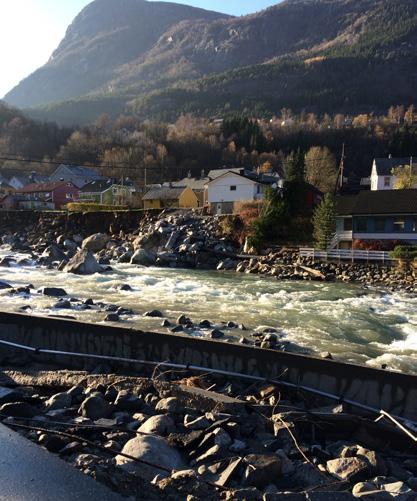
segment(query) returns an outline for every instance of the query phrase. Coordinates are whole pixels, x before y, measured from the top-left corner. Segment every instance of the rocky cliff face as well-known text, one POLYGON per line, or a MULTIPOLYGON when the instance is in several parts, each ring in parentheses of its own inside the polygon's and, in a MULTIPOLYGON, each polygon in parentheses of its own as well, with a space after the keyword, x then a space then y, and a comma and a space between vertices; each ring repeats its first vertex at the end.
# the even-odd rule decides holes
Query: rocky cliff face
MULTIPOLYGON (((92 92, 116 78, 123 65, 140 57, 154 46, 162 35, 174 25, 182 21, 204 19, 206 23, 226 16, 220 14, 178 4, 162 2, 148 2, 144 0, 93 0, 75 19, 68 29, 65 37, 52 55, 48 63, 23 81, 6 96, 6 101, 19 107, 28 107, 64 99, 73 98, 92 92)), ((112 85, 104 86, 104 91, 112 91, 112 85)))
POLYGON ((374 109, 401 102, 405 104, 412 101, 416 82, 417 6, 415 0, 288 0, 256 14, 237 18, 171 3, 136 0, 96 0, 77 16, 60 45, 47 64, 21 83, 6 96, 6 101, 19 107, 31 107, 49 103, 48 118, 79 116, 81 123, 102 111, 115 114, 125 111, 133 111, 142 115, 170 119, 185 111, 219 114, 229 109, 271 112, 284 105, 300 108, 316 105, 316 111, 338 111, 362 107, 374 109), (72 99, 69 103, 50 105, 50 102, 72 99))

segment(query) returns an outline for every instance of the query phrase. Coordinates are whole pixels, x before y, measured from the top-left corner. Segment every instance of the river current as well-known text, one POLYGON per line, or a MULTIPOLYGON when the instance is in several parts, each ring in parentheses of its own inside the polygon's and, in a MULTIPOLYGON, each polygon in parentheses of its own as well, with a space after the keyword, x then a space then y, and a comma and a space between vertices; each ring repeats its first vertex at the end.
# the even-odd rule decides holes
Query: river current
MULTIPOLYGON (((36 290, 30 295, 12 295, 6 290, 0 291, 0 310, 17 311, 21 306, 29 305, 34 315, 70 315, 84 321, 97 323, 104 322, 106 312, 94 310, 79 311, 76 302, 72 310, 57 310, 52 307, 58 300, 37 293, 36 289, 46 286, 63 287, 71 297, 82 299, 87 298, 132 309, 136 314, 126 318, 121 325, 154 331, 167 332, 161 325, 161 319, 142 317, 144 312, 158 308, 173 323, 180 314, 188 315, 196 324, 205 318, 217 324, 230 321, 245 325, 246 331, 238 329, 225 330, 226 339, 235 340, 242 336, 250 338, 255 330, 262 330, 268 327, 277 329, 283 340, 310 353, 331 352, 335 358, 379 367, 384 363, 391 369, 417 373, 417 297, 339 283, 281 281, 244 274, 156 268, 145 268, 127 264, 114 264, 112 272, 88 276, 79 276, 32 266, 16 266, 0 268, 0 279, 16 287, 32 284, 36 290), (128 283, 132 291, 120 291, 117 286, 128 283)), ((0 253, 0 257, 11 255, 4 248, 0 253)), ((205 336, 208 332, 196 331, 192 335, 205 336)))

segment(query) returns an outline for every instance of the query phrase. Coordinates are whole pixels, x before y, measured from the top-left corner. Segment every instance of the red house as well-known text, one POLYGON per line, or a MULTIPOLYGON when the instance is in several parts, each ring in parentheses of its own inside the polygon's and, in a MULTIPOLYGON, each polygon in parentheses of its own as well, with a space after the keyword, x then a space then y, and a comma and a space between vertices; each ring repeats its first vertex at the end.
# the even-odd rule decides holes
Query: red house
POLYGON ((16 194, 24 196, 24 200, 19 201, 19 207, 23 209, 45 209, 58 210, 62 208, 67 204, 78 198, 79 188, 69 181, 60 181, 55 182, 36 184, 31 184, 16 191, 16 194))
POLYGON ((313 210, 316 206, 320 204, 324 197, 324 194, 318 189, 314 186, 308 183, 307 182, 306 189, 306 196, 305 201, 306 205, 309 210, 313 210))

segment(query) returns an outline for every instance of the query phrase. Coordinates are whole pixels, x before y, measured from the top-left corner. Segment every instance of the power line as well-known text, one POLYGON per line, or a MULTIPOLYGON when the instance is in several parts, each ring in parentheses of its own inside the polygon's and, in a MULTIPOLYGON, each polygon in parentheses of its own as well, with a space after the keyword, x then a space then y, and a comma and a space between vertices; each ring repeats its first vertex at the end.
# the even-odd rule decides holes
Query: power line
MULTIPOLYGON (((58 166, 63 165, 77 167, 113 168, 122 168, 137 169, 139 166, 133 166, 127 162, 104 163, 90 162, 79 162, 77 163, 65 161, 61 161, 43 160, 31 158, 23 158, 10 155, 5 157, 0 157, 0 161, 11 161, 42 164, 58 166)), ((140 169, 155 170, 165 169, 168 167, 160 166, 144 166, 140 169)), ((304 165, 319 163, 322 161, 320 160, 310 160, 304 159, 304 165)), ((181 168, 180 166, 175 166, 175 168, 181 168)), ((188 170, 188 167, 181 167, 188 170)), ((219 167, 222 169, 227 167, 219 167)), ((237 167, 229 167, 231 169, 237 167)), ((284 166, 286 162, 284 159, 284 166)))
MULTIPOLYGON (((52 165, 56 166, 63 165, 77 167, 81 167, 110 168, 122 168, 137 169, 138 167, 133 166, 126 162, 105 163, 87 162, 86 163, 82 162, 76 163, 64 161, 59 161, 43 160, 31 158, 24 158, 13 156, 7 156, 5 157, 0 157, 0 161, 11 161, 27 163, 34 163, 48 165, 52 165)), ((152 170, 156 170, 166 168, 159 166, 148 166, 146 167, 142 167, 142 169, 152 170)))

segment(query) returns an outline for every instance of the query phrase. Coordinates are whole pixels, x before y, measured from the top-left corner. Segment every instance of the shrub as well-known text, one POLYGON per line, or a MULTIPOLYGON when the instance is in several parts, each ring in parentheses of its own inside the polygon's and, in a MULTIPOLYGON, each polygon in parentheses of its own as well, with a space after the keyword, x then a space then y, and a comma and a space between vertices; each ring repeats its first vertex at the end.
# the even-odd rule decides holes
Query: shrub
POLYGON ((410 261, 417 260, 417 246, 409 246, 399 245, 401 246, 396 246, 394 250, 390 252, 390 257, 393 259, 399 259, 407 261, 410 261))
POLYGON ((70 212, 89 212, 112 211, 125 211, 130 209, 126 206, 121 206, 107 205, 88 202, 74 202, 66 205, 67 210, 70 212))

